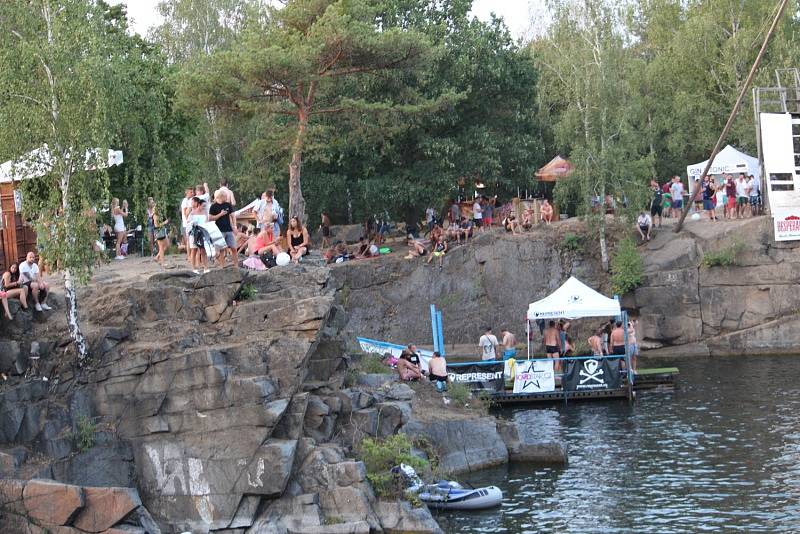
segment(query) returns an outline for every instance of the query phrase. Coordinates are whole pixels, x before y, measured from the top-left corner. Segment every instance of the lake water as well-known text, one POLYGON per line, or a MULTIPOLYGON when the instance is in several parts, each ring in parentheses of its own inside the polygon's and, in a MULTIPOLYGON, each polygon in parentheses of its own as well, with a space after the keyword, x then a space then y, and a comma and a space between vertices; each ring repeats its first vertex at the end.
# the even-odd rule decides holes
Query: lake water
POLYGON ((568 445, 569 465, 563 469, 517 464, 466 475, 461 478, 475 485, 498 485, 506 497, 501 508, 483 512, 442 512, 434 515, 445 532, 474 533, 617 532, 621 533, 714 532, 800 532, 800 358, 782 357, 734 358, 659 360, 653 366, 676 366, 680 368, 679 386, 672 392, 640 391, 632 406, 625 401, 588 402, 548 407, 533 407, 502 412, 544 439, 557 439, 568 445))

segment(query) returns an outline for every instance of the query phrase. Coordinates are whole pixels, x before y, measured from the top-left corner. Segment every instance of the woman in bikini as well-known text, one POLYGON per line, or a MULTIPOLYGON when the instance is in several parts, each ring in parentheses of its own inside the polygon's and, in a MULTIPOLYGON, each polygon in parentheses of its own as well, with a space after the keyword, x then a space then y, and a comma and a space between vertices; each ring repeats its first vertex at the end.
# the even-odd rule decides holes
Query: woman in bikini
POLYGON ((2 305, 7 319, 12 320, 13 318, 10 313, 8 302, 8 298, 17 298, 20 302, 21 306, 23 310, 28 310, 27 299, 27 289, 19 280, 19 271, 17 263, 14 263, 9 266, 9 270, 3 273, 0 283, 0 298, 2 298, 2 305))

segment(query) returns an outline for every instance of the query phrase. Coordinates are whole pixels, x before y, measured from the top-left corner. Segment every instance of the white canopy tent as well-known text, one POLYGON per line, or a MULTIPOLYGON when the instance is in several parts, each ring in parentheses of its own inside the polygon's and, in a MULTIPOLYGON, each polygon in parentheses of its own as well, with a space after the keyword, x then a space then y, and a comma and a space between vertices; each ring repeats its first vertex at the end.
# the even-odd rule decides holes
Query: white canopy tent
MULTIPOLYGON (((0 165, 0 183, 9 183, 15 181, 40 177, 45 175, 52 171, 53 165, 53 156, 46 144, 39 148, 28 153, 16 160, 10 160, 0 165)), ((108 150, 108 155, 103 168, 119 165, 123 163, 123 151, 108 150)), ((95 156, 101 149, 86 150, 84 165, 85 170, 93 170, 97 167, 93 163, 95 156)))
POLYGON ((563 318, 574 319, 588 317, 605 317, 622 315, 619 302, 613 298, 609 298, 592 289, 574 277, 570 277, 563 285, 550 295, 529 305, 527 314, 528 320, 563 318))
MULTIPOLYGON (((758 180, 760 180, 761 174, 759 160, 736 149, 732 145, 728 145, 717 154, 709 170, 709 175, 730 174, 751 174, 758 180)), ((695 177, 699 178, 702 174, 708 162, 708 160, 699 163, 687 166, 687 175, 690 179, 695 177)))

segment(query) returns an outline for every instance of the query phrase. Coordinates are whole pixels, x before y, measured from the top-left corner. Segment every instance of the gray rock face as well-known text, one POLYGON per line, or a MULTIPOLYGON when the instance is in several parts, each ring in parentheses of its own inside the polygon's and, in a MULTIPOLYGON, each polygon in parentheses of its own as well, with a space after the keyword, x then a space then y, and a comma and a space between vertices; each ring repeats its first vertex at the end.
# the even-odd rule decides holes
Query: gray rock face
POLYGON ((402 430, 411 437, 427 438, 434 446, 439 454, 439 466, 443 473, 454 474, 478 470, 484 468, 503 464, 508 461, 509 455, 505 443, 498 432, 495 419, 491 417, 468 418, 443 417, 424 421, 413 419, 406 424, 402 430))

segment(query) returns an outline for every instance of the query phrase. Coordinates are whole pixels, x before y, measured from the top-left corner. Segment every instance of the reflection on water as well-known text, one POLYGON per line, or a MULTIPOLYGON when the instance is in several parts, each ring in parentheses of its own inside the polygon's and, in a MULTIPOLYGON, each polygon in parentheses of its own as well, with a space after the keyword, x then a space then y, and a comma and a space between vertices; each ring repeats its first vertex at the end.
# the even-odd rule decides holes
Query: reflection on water
POLYGON ((569 446, 569 465, 564 469, 517 464, 463 476, 472 485, 498 485, 506 496, 501 508, 484 512, 441 512, 435 516, 445 532, 497 533, 584 532, 800 532, 800 357, 750 357, 663 361, 656 362, 659 366, 674 365, 681 368, 680 387, 673 392, 640 392, 633 406, 624 401, 576 403, 567 406, 539 407, 503 412, 542 439, 559 439, 569 446))

